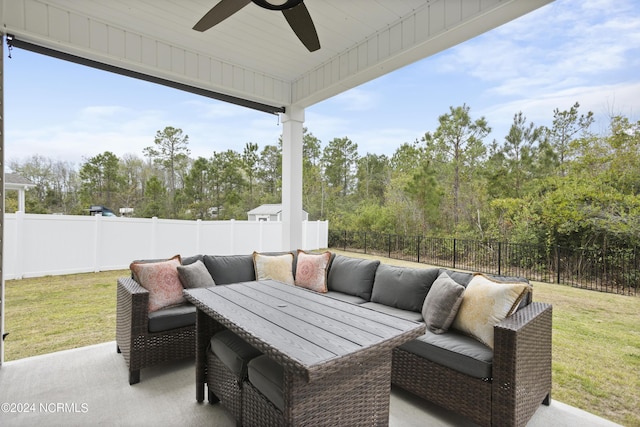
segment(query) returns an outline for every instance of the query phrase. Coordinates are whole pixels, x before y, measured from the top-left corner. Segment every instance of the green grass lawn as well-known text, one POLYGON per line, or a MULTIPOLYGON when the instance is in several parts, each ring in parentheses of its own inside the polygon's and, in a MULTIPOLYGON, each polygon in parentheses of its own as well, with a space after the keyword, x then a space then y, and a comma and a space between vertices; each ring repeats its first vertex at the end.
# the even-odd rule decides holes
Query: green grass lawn
MULTIPOLYGON (((552 398, 627 426, 640 426, 640 298, 609 294, 534 282, 534 300, 553 304, 553 383, 552 398)), ((130 274, 127 270, 6 281, 5 330, 10 333, 5 342, 5 361, 115 340, 116 278, 130 274)), ((427 266, 379 257, 383 263, 421 267, 427 266)), ((376 257, 346 253, 346 255, 370 258, 376 257)))
POLYGON ((116 278, 129 274, 128 270, 34 278, 6 281, 5 296, 5 332, 10 333, 5 342, 5 360, 7 361, 115 340, 116 306, 116 278))

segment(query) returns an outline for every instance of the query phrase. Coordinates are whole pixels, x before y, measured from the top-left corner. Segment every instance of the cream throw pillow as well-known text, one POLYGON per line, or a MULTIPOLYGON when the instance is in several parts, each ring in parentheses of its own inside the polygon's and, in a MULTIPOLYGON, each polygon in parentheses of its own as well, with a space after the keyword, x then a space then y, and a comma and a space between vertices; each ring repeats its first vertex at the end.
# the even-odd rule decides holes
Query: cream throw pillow
POLYGON ((276 280, 290 285, 294 285, 294 280, 292 271, 293 261, 293 254, 289 253, 281 255, 264 255, 254 252, 253 257, 256 280, 268 280, 266 279, 276 280))
POLYGON ((502 282, 493 280, 487 276, 480 274, 476 274, 465 289, 460 307, 452 325, 453 328, 473 337, 493 349, 494 345, 494 326, 515 312, 520 302, 531 290, 531 286, 524 282, 502 282))

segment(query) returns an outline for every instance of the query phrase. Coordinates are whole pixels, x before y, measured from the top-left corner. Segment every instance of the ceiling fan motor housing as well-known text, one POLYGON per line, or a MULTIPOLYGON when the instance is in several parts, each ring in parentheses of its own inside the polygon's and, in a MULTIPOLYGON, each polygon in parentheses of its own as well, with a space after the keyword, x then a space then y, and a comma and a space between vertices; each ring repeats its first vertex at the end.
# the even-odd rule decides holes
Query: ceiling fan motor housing
POLYGON ((261 7, 271 10, 285 10, 290 9, 300 4, 304 0, 251 0, 252 2, 261 7))

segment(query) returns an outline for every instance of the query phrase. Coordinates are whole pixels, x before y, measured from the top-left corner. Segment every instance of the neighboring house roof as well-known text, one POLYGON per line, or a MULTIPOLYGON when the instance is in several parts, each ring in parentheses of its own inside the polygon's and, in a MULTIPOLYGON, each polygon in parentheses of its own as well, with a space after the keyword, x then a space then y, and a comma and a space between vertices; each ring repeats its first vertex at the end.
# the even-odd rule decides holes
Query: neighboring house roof
POLYGON ((22 189, 26 189, 31 188, 37 186, 28 179, 20 175, 13 173, 5 173, 4 183, 6 189, 15 189, 13 190, 22 189))
MULTIPOLYGON (((282 212, 282 204, 264 204, 257 207, 247 212, 247 214, 252 215, 276 215, 282 212)), ((307 212, 304 209, 303 212, 307 212)))
POLYGON ((255 215, 276 215, 282 212, 282 204, 264 204, 257 207, 249 211, 248 210, 248 214, 255 215))

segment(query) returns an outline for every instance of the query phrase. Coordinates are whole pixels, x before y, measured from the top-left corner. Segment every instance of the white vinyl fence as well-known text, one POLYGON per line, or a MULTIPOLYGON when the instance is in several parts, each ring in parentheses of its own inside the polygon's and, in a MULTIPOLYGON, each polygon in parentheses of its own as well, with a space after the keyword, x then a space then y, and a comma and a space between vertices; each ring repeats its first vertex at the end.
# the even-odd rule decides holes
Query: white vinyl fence
MULTIPOLYGON (((140 259, 166 258, 178 254, 185 256, 200 254, 230 255, 283 250, 282 235, 282 222, 216 221, 201 221, 89 216, 25 214, 18 212, 14 214, 5 214, 4 225, 4 279, 10 279, 122 269, 126 269, 133 260, 140 259)), ((301 249, 310 250, 328 247, 328 221, 303 221, 301 249)))

